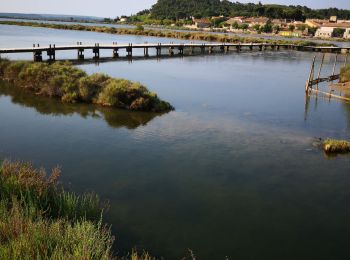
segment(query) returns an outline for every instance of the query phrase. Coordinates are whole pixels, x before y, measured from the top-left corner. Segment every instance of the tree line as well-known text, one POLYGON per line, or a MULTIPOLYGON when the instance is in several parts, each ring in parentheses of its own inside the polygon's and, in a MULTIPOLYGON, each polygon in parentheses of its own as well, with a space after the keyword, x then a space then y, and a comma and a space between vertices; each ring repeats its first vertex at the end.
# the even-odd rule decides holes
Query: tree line
POLYGON ((308 18, 327 19, 331 16, 336 16, 340 19, 350 19, 350 10, 346 10, 334 8, 322 9, 312 9, 306 6, 282 5, 271 5, 273 4, 263 5, 260 1, 258 4, 250 3, 245 4, 237 2, 233 2, 226 0, 221 1, 219 0, 160 0, 149 10, 143 10, 139 15, 150 14, 153 19, 168 19, 172 20, 187 19, 193 16, 194 17, 199 18, 224 15, 222 16, 245 16, 249 17, 260 16, 265 16, 274 19, 281 19, 304 20, 308 18))

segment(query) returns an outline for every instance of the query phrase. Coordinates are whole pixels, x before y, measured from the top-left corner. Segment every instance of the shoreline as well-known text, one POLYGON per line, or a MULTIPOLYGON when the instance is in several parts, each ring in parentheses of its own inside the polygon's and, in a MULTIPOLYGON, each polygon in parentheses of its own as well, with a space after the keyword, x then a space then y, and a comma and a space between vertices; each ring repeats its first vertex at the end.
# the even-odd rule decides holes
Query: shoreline
POLYGON ((269 39, 249 37, 234 36, 234 35, 199 32, 191 32, 166 30, 142 29, 135 28, 131 29, 125 28, 118 28, 102 26, 89 26, 77 24, 61 24, 45 23, 29 22, 7 21, 0 21, 0 25, 9 25, 33 27, 46 28, 62 30, 68 30, 87 31, 121 35, 130 35, 154 37, 188 40, 194 40, 211 42, 230 43, 261 43, 284 44, 293 44, 299 46, 334 46, 333 44, 325 43, 318 43, 311 41, 302 40, 296 41, 280 39, 269 39))

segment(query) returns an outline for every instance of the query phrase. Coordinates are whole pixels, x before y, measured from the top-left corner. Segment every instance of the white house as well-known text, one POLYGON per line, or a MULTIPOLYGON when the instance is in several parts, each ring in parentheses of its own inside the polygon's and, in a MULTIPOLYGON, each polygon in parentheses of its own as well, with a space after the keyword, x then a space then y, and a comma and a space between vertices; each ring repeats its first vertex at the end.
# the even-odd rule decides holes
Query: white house
POLYGON ((333 33, 334 27, 322 27, 318 29, 315 34, 315 37, 324 38, 331 38, 333 33))
POLYGON ((346 33, 350 28, 350 23, 330 23, 326 24, 323 24, 316 32, 315 37, 326 38, 331 38, 334 30, 336 28, 344 29, 346 31, 344 35, 344 38, 349 35, 346 33))
POLYGON ((347 28, 344 34, 344 38, 346 39, 350 39, 350 28, 347 28))

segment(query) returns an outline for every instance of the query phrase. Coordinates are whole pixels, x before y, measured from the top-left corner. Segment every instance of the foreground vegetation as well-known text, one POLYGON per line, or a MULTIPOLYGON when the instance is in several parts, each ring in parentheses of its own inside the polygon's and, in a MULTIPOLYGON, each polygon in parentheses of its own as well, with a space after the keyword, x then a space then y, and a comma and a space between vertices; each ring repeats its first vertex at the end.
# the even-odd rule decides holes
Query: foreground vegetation
POLYGON ((18 87, 30 90, 40 95, 58 98, 64 102, 73 103, 81 102, 88 103, 92 103, 104 106, 113 107, 131 110, 159 112, 169 111, 173 109, 170 104, 159 99, 156 94, 151 92, 145 87, 139 83, 134 83, 124 79, 115 79, 103 74, 99 74, 87 75, 84 71, 73 66, 68 62, 57 62, 52 64, 44 63, 36 63, 24 61, 13 62, 8 60, 0 60, 0 77, 5 80, 9 81, 18 87))
POLYGON ((58 185, 59 169, 53 169, 51 175, 47 177, 44 170, 35 168, 30 164, 17 162, 3 161, 0 167, 0 256, 4 259, 109 259, 113 257, 111 250, 113 242, 110 230, 101 223, 102 211, 99 199, 96 195, 86 194, 79 196, 73 193, 65 191, 58 185))
POLYGON ((72 30, 89 31, 113 34, 138 35, 160 37, 188 40, 206 41, 211 42, 234 43, 261 43, 284 44, 291 44, 299 46, 329 46, 332 44, 322 43, 314 43, 316 42, 302 40, 298 41, 294 41, 278 39, 268 39, 249 37, 241 37, 233 35, 196 32, 175 31, 165 30, 145 29, 140 27, 135 29, 123 28, 117 28, 102 26, 94 26, 74 24, 54 24, 30 22, 6 21, 0 21, 0 24, 23 26, 42 27, 47 28, 67 30, 72 30))
POLYGON ((350 151, 350 141, 342 140, 328 139, 326 140, 325 140, 323 144, 323 148, 326 153, 349 153, 350 151))
POLYGON ((350 82, 350 65, 348 65, 346 66, 341 69, 340 78, 340 83, 346 83, 350 82))
MULTIPOLYGON (((109 228, 102 223, 102 216, 105 209, 100 201, 98 196, 94 194, 88 194, 78 195, 74 193, 65 191, 57 182, 61 171, 57 168, 53 169, 49 177, 43 169, 36 169, 29 163, 5 161, 0 164, 0 259, 93 259, 117 259, 113 253, 112 248, 114 239, 109 228)), ((139 253, 134 249, 131 253, 118 259, 145 260, 155 260, 147 252, 139 253)))

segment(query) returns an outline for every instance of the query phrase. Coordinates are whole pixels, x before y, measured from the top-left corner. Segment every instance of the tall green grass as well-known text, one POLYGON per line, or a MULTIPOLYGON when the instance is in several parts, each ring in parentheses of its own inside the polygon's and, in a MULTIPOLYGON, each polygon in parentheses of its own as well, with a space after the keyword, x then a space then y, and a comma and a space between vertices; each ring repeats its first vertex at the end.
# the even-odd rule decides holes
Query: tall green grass
POLYGON ((113 238, 110 231, 101 221, 103 210, 100 206, 99 198, 92 194, 77 195, 63 190, 58 183, 58 179, 60 172, 58 168, 52 170, 51 176, 47 176, 43 169, 35 169, 30 163, 3 161, 0 168, 0 255, 2 259, 113 259, 112 250, 113 238))
POLYGON ((131 110, 159 112, 165 112, 174 109, 169 103, 159 99, 155 93, 151 92, 144 86, 139 83, 135 83, 128 80, 113 78, 103 74, 94 74, 89 76, 82 70, 75 67, 70 62, 56 62, 52 64, 44 63, 36 63, 25 61, 19 61, 15 62, 4 59, 0 61, 0 77, 5 80, 9 81, 19 87, 30 90, 40 95, 58 98, 64 102, 73 103, 81 102, 92 103, 103 106, 114 107, 131 110))

